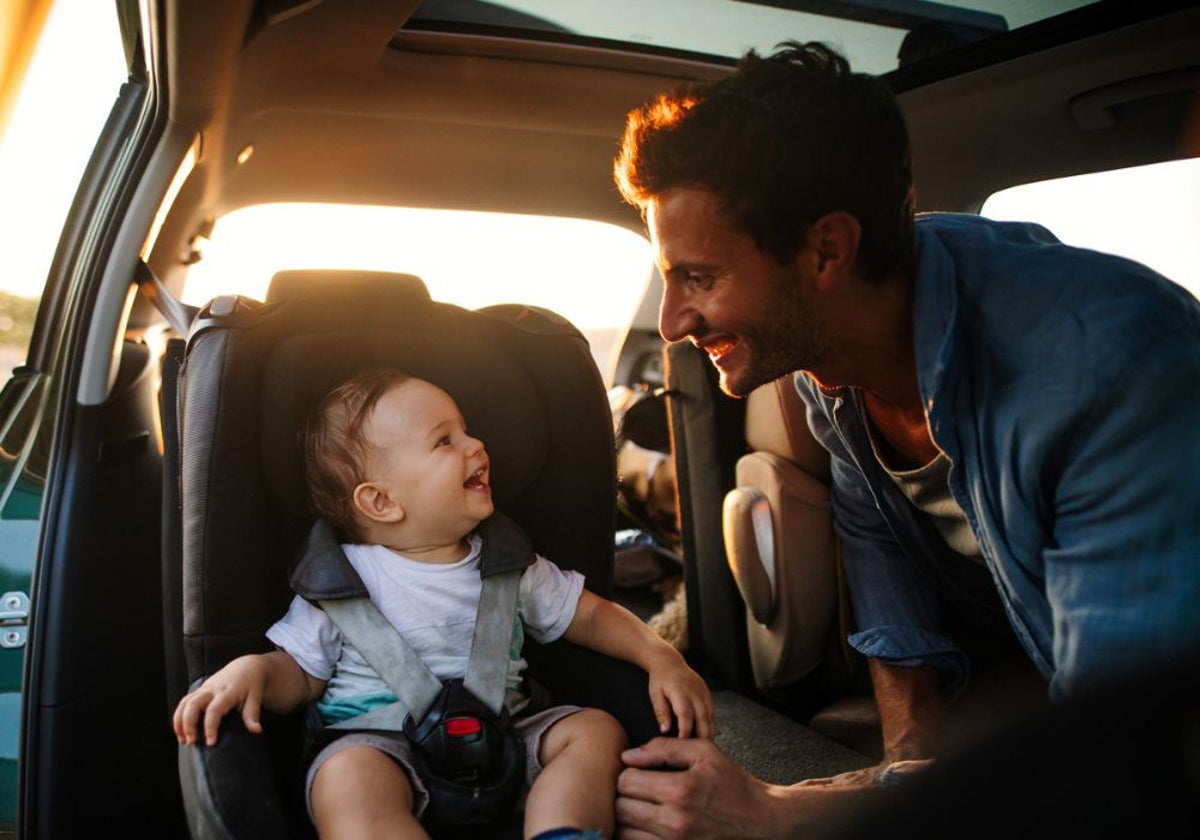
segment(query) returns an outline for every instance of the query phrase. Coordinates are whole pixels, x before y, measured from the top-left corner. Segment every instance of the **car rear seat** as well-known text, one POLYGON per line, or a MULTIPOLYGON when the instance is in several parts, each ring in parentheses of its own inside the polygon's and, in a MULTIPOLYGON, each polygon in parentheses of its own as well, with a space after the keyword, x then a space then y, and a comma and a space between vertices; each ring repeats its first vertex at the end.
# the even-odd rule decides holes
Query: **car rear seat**
POLYGON ((756 687, 764 692, 791 688, 820 670, 819 685, 810 685, 806 706, 817 709, 807 722, 813 729, 869 755, 879 755, 879 718, 869 694, 863 662, 845 643, 852 620, 839 565, 838 542, 832 528, 829 454, 814 438, 808 426, 804 407, 790 374, 757 388, 745 400, 745 439, 749 451, 736 464, 736 486, 725 495, 723 526, 728 563, 746 606, 747 638, 756 687))
MULTIPOLYGON (((861 759, 878 755, 878 723, 863 661, 844 644, 849 614, 838 572, 836 546, 830 522, 828 454, 813 439, 789 376, 761 387, 745 400, 732 399, 718 389, 715 371, 703 353, 686 341, 664 349, 668 407, 677 476, 692 659, 718 686, 742 697, 738 700, 717 699, 745 711, 747 697, 771 708, 778 716, 807 726, 783 727, 778 720, 771 728, 810 757, 783 757, 780 764, 799 774, 790 780, 837 771, 830 763, 811 759, 822 755, 821 745, 835 739, 861 759), (762 559, 771 556, 774 574, 767 574, 762 559)), ((757 761, 751 751, 741 750, 749 764, 757 761)), ((742 735, 727 733, 731 741, 742 742, 742 735)), ((776 743, 776 755, 790 746, 776 743)))

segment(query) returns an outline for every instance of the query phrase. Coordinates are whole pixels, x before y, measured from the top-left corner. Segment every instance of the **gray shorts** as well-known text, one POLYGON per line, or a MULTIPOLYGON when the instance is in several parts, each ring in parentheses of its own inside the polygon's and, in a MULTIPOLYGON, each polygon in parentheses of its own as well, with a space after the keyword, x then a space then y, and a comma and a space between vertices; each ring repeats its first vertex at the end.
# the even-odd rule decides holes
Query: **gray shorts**
MULTIPOLYGON (((312 785, 317 771, 324 762, 337 752, 354 746, 370 746, 383 752, 395 760, 406 773, 413 791, 413 814, 419 818, 427 807, 429 800, 427 789, 415 770, 410 757, 410 745, 403 736, 392 736, 377 732, 351 732, 330 743, 318 753, 307 772, 305 784, 305 796, 310 819, 312 819, 311 798, 312 785)), ((524 742, 526 753, 526 793, 542 769, 538 755, 543 735, 554 723, 584 709, 573 705, 560 705, 514 721, 515 730, 524 742)))

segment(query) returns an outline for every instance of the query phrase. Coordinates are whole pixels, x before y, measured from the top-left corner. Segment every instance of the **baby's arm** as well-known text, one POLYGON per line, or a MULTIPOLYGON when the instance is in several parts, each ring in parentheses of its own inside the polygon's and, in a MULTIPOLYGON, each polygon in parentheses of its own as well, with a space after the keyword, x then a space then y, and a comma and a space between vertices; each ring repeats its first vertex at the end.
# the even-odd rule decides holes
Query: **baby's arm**
POLYGON ((325 683, 306 673, 285 651, 275 651, 267 654, 249 655, 233 660, 180 701, 173 716, 173 726, 179 744, 195 744, 196 729, 202 715, 207 746, 215 745, 220 721, 230 710, 239 709, 246 729, 253 733, 261 733, 260 707, 279 714, 291 711, 306 701, 321 696, 325 683))
POLYGON ((711 694, 701 677, 687 665, 680 653, 666 642, 631 612, 617 604, 584 589, 581 595, 575 614, 564 635, 568 640, 597 651, 638 665, 648 673, 651 700, 661 730, 665 732, 671 727, 672 711, 677 720, 680 737, 712 738, 715 733, 714 710, 711 694))

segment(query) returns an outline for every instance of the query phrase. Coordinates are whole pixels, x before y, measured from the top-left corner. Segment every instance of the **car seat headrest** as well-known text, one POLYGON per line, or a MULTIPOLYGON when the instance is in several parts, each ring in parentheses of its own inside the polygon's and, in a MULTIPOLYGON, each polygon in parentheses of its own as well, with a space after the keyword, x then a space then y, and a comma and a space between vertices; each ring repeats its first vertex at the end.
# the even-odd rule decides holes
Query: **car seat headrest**
POLYGON ((414 302, 407 292, 385 287, 377 288, 374 296, 320 306, 310 299, 283 300, 272 314, 288 322, 290 328, 266 349, 258 391, 260 447, 269 492, 280 510, 301 512, 308 509, 298 433, 304 419, 329 390, 357 373, 370 368, 390 367, 433 382, 451 395, 458 404, 472 434, 485 442, 492 464, 493 490, 498 507, 505 509, 532 488, 547 463, 550 436, 546 394, 533 379, 526 343, 505 319, 423 299, 414 302))
POLYGON ((269 284, 266 299, 267 303, 276 303, 286 299, 321 298, 343 305, 356 299, 377 297, 385 287, 390 300, 399 294, 409 297, 413 300, 428 300, 430 296, 427 287, 419 277, 411 274, 360 270, 309 269, 305 270, 284 270, 273 275, 269 284))

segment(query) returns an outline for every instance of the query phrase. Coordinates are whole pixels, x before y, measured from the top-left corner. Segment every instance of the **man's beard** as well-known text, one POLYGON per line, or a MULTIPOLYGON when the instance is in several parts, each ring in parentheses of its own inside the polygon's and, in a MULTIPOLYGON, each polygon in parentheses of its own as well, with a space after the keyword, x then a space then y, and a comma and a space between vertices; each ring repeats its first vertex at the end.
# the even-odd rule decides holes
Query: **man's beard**
POLYGON ((799 290, 800 286, 793 269, 781 269, 775 285, 776 293, 773 300, 763 302, 761 325, 752 333, 745 333, 740 337, 748 356, 745 366, 736 372, 732 382, 726 371, 719 370, 719 383, 722 390, 731 396, 744 397, 757 388, 787 374, 802 370, 810 370, 826 361, 830 351, 823 324, 800 299, 799 290))

